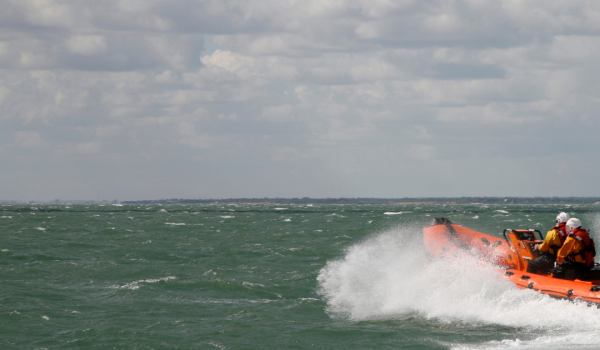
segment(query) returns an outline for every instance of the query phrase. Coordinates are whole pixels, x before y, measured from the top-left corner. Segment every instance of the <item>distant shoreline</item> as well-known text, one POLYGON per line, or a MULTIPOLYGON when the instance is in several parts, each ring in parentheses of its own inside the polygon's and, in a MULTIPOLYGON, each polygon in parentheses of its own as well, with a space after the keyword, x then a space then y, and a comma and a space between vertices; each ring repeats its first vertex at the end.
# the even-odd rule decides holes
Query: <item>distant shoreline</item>
POLYGON ((596 204, 600 205, 600 197, 425 197, 403 198, 347 198, 343 197, 337 198, 312 198, 308 197, 298 198, 266 198, 238 198, 216 199, 182 199, 178 198, 149 200, 137 200, 119 201, 115 199, 110 201, 106 200, 70 200, 34 201, 0 200, 0 204, 101 204, 105 205, 116 204, 343 204, 404 205, 437 204, 544 204, 549 205, 596 204))
POLYGON ((447 197, 425 198, 316 198, 304 197, 302 198, 240 198, 218 199, 169 199, 149 200, 127 201, 119 202, 123 204, 209 204, 213 203, 234 204, 344 204, 393 204, 397 205, 408 204, 473 204, 477 203, 486 204, 600 204, 600 197, 447 197))

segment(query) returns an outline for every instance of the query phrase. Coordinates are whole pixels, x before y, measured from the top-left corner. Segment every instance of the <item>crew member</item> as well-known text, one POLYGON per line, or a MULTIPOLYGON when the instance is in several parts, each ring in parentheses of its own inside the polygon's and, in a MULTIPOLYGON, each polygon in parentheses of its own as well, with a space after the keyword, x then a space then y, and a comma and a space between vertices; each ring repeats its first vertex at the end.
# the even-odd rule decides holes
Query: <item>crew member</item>
POLYGON ((594 241, 589 234, 588 230, 582 229, 580 220, 576 218, 572 218, 567 221, 566 227, 569 234, 563 245, 559 250, 557 254, 556 266, 552 271, 554 277, 568 279, 568 280, 581 279, 585 276, 586 272, 590 270, 594 265, 594 258, 596 254, 594 241))
POLYGON ((538 250, 542 253, 538 257, 533 259, 528 263, 527 272, 542 274, 549 274, 554 265, 557 258, 557 251, 561 248, 567 237, 566 224, 570 217, 568 213, 562 212, 556 217, 556 224, 546 235, 544 242, 535 246, 534 249, 538 250))

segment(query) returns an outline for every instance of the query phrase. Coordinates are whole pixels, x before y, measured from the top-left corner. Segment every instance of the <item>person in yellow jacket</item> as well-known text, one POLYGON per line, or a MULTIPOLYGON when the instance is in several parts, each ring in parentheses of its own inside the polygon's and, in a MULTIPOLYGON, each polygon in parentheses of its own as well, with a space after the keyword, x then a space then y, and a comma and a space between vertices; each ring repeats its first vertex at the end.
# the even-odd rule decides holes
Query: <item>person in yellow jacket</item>
POLYGON ((567 231, 569 235, 558 252, 556 261, 557 265, 552 271, 554 277, 572 280, 576 278, 580 279, 586 275, 584 274, 594 266, 594 258, 596 254, 595 248, 595 244, 588 231, 581 228, 581 221, 576 218, 571 218, 567 223, 567 231))
POLYGON ((553 267, 554 267, 558 252, 567 238, 566 225, 567 222, 570 218, 569 214, 562 212, 557 215, 555 226, 547 233, 543 243, 537 245, 533 248, 540 251, 540 256, 531 260, 528 264, 527 272, 542 274, 549 274, 553 267))

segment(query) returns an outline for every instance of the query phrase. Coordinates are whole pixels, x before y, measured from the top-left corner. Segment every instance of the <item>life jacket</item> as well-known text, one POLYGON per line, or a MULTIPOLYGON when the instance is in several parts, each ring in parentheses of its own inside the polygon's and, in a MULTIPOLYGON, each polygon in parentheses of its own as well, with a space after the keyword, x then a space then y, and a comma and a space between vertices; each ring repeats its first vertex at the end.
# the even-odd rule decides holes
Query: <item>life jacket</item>
POLYGON ((569 236, 574 238, 578 240, 584 247, 577 252, 575 252, 570 254, 566 257, 574 261, 577 256, 580 256, 581 260, 584 260, 587 267, 593 266, 596 253, 594 240, 590 236, 588 230, 578 228, 573 230, 569 236))
POLYGON ((558 223, 558 224, 553 227, 553 228, 558 234, 558 236, 560 240, 560 246, 555 244, 551 246, 550 247, 551 251, 555 252, 553 253, 555 254, 549 253, 555 256, 553 257, 556 258, 556 252, 561 248, 565 241, 568 236, 566 232, 566 223, 558 223))

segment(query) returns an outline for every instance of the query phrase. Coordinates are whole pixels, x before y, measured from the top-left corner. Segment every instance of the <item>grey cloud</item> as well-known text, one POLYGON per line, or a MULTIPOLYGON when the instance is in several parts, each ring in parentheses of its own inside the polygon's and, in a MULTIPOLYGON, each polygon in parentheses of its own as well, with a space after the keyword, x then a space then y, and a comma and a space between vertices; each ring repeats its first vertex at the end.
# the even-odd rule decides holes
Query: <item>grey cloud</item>
POLYGON ((155 33, 150 35, 137 33, 102 33, 87 35, 74 34, 61 36, 42 33, 17 37, 0 43, 0 68, 11 69, 59 69, 125 71, 155 69, 173 69, 177 70, 192 69, 200 67, 199 57, 203 46, 203 35, 174 35, 155 33))
POLYGON ((318 196, 570 195, 595 194, 599 187, 589 178, 556 194, 553 181, 569 181, 569 173, 554 168, 557 159, 575 158, 590 173, 599 171, 597 149, 599 73, 596 62, 600 32, 598 4, 581 1, 484 2, 460 1, 265 1, 76 1, 30 0, 0 2, 4 9, 0 15, 0 152, 8 166, 0 173, 13 187, 3 189, 7 197, 21 199, 87 198, 134 199, 167 197, 318 196), (44 172, 49 179, 28 188, 35 172, 44 172), (572 142, 564 130, 576 130, 583 140, 572 142), (506 168, 522 170, 513 180, 505 177, 506 168))
POLYGON ((506 73, 504 70, 492 65, 478 65, 456 64, 439 64, 434 66, 430 74, 433 77, 441 79, 500 79, 505 77, 506 73))

